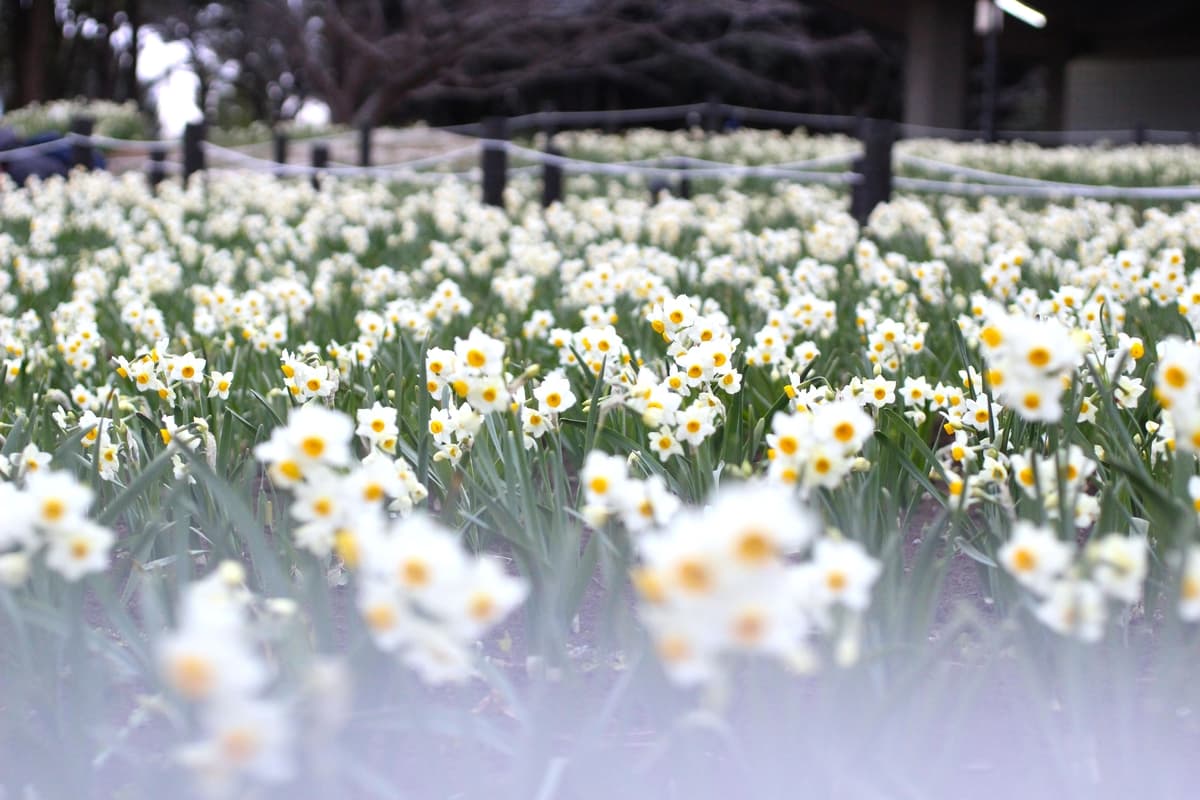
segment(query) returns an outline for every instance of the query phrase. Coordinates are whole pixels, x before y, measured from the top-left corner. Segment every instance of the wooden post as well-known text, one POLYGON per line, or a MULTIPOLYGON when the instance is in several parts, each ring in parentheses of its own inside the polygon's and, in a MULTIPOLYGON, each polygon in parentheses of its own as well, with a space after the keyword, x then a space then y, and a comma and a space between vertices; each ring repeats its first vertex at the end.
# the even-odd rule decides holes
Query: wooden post
POLYGON ((719 133, 721 129, 721 118, 719 102, 716 98, 710 96, 706 103, 702 113, 703 123, 704 130, 709 133, 719 133))
POLYGON ((893 121, 868 119, 863 121, 860 137, 864 147, 864 155, 855 162, 856 171, 860 173, 862 180, 852 186, 851 213, 861 225, 865 225, 872 210, 880 203, 886 202, 890 199, 892 183, 892 147, 896 137, 896 127, 893 121))
MULTIPOLYGON (((94 148, 90 142, 73 141, 71 149, 73 167, 83 166, 86 170, 91 170, 94 165, 94 148)), ((94 129, 94 118, 86 115, 81 115, 70 118, 69 129, 72 134, 83 137, 90 137, 94 129)))
POLYGON ((649 188, 652 204, 657 204, 660 198, 660 194, 664 191, 670 191, 670 186, 668 181, 661 177, 654 177, 649 182, 649 188))
POLYGON ((372 126, 368 123, 363 123, 359 129, 359 165, 363 167, 370 167, 372 163, 372 126))
POLYGON ((166 153, 163 149, 156 148, 150 152, 150 163, 147 174, 147 179, 152 192, 161 183, 165 176, 164 162, 166 153))
MULTIPOLYGON (((543 182, 542 205, 545 207, 562 200, 563 172, 561 165, 545 160, 542 172, 543 182)), ((552 143, 548 142, 545 149, 547 155, 557 156, 563 154, 552 143)))
POLYGON ((311 164, 314 170, 311 176, 312 185, 314 189, 320 189, 320 175, 318 171, 327 167, 329 159, 329 149, 327 144, 323 142, 313 143, 311 154, 311 164))
POLYGON ((556 109, 552 102, 544 102, 539 112, 539 118, 540 127, 547 140, 548 145, 552 138, 557 132, 557 127, 555 123, 556 115, 555 113, 556 109))
MULTIPOLYGON (((483 176, 483 203, 503 208, 507 165, 507 151, 501 146, 490 146, 485 144, 481 157, 483 176)), ((494 140, 498 143, 507 140, 507 120, 502 117, 488 117, 483 122, 484 139, 494 140)))
MULTIPOLYGON (((286 133, 282 131, 275 131, 273 140, 274 162, 281 164, 286 164, 288 160, 288 137, 286 133)), ((276 170, 276 178, 283 178, 287 174, 285 170, 276 170)))
POLYGON ((188 123, 185 127, 183 134, 183 172, 185 187, 193 173, 205 170, 205 160, 203 146, 205 125, 202 121, 198 123, 188 123))

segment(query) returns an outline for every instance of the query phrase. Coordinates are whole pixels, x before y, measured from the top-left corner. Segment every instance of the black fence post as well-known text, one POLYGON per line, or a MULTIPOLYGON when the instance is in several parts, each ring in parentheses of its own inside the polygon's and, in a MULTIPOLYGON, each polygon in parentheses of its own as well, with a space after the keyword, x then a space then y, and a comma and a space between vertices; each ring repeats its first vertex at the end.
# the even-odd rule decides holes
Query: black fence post
POLYGON ((680 198, 687 199, 691 199, 692 190, 691 181, 687 174, 688 166, 686 162, 677 162, 676 166, 679 171, 678 188, 677 194, 680 198))
POLYGON ((660 198, 661 193, 665 191, 670 191, 670 184, 665 178, 655 176, 649 182, 649 188, 652 204, 657 204, 660 198))
POLYGON ((851 187, 851 212, 860 225, 865 225, 872 210, 880 203, 886 202, 890 199, 892 184, 892 147, 896 137, 896 127, 893 121, 867 119, 862 123, 861 136, 865 153, 856 163, 856 170, 862 179, 851 187))
POLYGON ((483 122, 484 139, 491 141, 485 142, 481 157, 483 177, 483 203, 503 208, 507 165, 507 152, 503 144, 507 137, 507 119, 502 117, 488 117, 483 122))
POLYGON ((556 110, 555 105, 548 101, 543 103, 539 113, 539 126, 546 139, 548 145, 552 138, 558 131, 555 123, 556 117, 556 110))
POLYGON ((709 133, 715 133, 720 131, 721 127, 721 110, 719 102, 715 97, 710 97, 706 102, 702 113, 703 125, 704 130, 709 133))
MULTIPOLYGON (((542 175, 543 181, 542 204, 545 207, 561 200, 563 185, 563 170, 561 165, 550 160, 545 160, 543 164, 542 175)), ((558 156, 562 155, 561 151, 548 141, 544 152, 549 156, 558 156)))
POLYGON ((185 187, 193 173, 205 170, 205 162, 203 146, 205 130, 204 122, 197 123, 189 123, 185 126, 183 134, 183 173, 185 187))
POLYGON ((1135 145, 1143 145, 1147 143, 1147 130, 1145 124, 1139 121, 1134 127, 1132 140, 1135 145))
MULTIPOLYGON (((279 164, 287 164, 288 158, 288 137, 286 133, 282 131, 275 131, 273 139, 274 161, 279 164)), ((281 169, 276 171, 276 178, 282 178, 286 176, 286 170, 281 169)))
POLYGON ((319 190, 320 188, 320 170, 324 169, 328 166, 329 158, 329 149, 327 144, 323 142, 313 144, 311 152, 311 163, 313 170, 311 180, 313 188, 319 190))
POLYGON ((372 126, 368 123, 363 123, 359 129, 359 165, 363 167, 370 167, 372 163, 372 126))
POLYGON ((166 153, 163 149, 157 148, 150 152, 150 163, 148 168, 147 177, 148 183, 152 191, 157 189, 157 187, 163 180, 165 176, 165 157, 166 153))
MULTIPOLYGON (((90 141, 81 141, 77 139, 72 142, 71 150, 73 167, 83 166, 86 170, 92 170, 94 163, 94 148, 90 141)), ((95 120, 91 116, 81 115, 70 118, 69 129, 72 134, 81 137, 89 137, 93 134, 95 120)))

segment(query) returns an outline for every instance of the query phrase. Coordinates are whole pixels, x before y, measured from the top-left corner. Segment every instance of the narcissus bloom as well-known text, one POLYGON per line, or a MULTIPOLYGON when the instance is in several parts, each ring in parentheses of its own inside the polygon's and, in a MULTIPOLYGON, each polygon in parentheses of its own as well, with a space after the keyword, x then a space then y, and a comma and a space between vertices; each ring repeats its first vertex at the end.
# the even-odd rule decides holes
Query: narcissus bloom
POLYGON ((1052 528, 1038 526, 1019 520, 1014 526, 1011 537, 997 552, 1000 562, 1021 584, 1040 594, 1046 594, 1060 575, 1065 571, 1072 561, 1074 549, 1070 544, 1060 541, 1052 528))

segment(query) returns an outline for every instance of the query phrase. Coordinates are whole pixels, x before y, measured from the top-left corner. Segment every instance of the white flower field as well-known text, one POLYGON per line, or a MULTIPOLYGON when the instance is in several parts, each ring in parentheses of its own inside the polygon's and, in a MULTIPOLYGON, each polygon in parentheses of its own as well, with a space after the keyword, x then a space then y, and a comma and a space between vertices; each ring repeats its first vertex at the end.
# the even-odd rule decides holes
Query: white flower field
MULTIPOLYGON (((694 178, 691 199, 652 194, 640 178, 569 177, 564 201, 543 209, 534 175, 510 180, 504 209, 481 204, 478 185, 452 176, 424 186, 325 176, 321 183, 218 170, 182 184, 97 172, 0 189, 0 434, 0 797, 507 797, 813 797, 1068 796, 1187 796, 1200 690, 1192 674, 1200 638, 1200 277, 1200 204, 897 195, 859 229, 845 191, 778 180, 694 178)), ((1200 151, 1189 147, 1041 148, 923 141, 898 144, 897 152, 1025 178, 1141 186, 1200 182, 1200 151)), ((697 142, 680 133, 562 134, 565 152, 625 163, 666 153, 754 164, 845 154, 853 140, 743 131, 697 142)))

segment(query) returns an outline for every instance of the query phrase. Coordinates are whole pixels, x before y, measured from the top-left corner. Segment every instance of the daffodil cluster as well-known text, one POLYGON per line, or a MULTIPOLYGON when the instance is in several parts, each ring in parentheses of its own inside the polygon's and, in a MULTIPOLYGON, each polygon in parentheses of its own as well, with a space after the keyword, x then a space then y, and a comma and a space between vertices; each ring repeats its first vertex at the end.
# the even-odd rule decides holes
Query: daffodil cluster
POLYGON ((0 482, 0 502, 5 512, 0 519, 0 580, 10 585, 23 585, 30 574, 35 556, 44 555, 45 565, 68 581, 78 581, 87 574, 101 572, 108 568, 111 550, 117 539, 110 529, 90 519, 88 513, 94 498, 94 492, 68 472, 50 468, 50 455, 28 445, 16 459, 6 460, 9 480, 0 482))
POLYGON ((378 405, 361 411, 357 433, 371 449, 362 459, 357 458, 352 445, 356 430, 353 420, 341 413, 311 403, 292 412, 286 425, 275 429, 268 440, 255 447, 255 457, 265 463, 274 485, 294 492, 289 514, 298 523, 293 532, 296 543, 319 558, 328 558, 334 551, 349 568, 357 565, 360 531, 370 527, 387 510, 407 512, 428 494, 406 460, 386 452, 381 445, 394 436, 395 411, 378 405))
POLYGON ((628 460, 593 449, 586 458, 580 476, 584 500, 583 514, 594 526, 599 527, 612 517, 617 516, 629 531, 636 532, 661 528, 668 523, 681 506, 680 500, 667 487, 661 476, 653 474, 643 480, 630 475, 628 460))
POLYGON ((1111 533, 1092 539, 1078 556, 1074 544, 1061 541, 1053 528, 1018 520, 1010 537, 997 553, 1004 568, 1039 600, 1034 613, 1040 621, 1056 632, 1090 642, 1103 638, 1108 618, 1110 600, 1127 606, 1140 602, 1148 567, 1148 552, 1145 536, 1111 533))
POLYGON ((871 589, 882 567, 859 543, 836 536, 822 536, 819 518, 798 504, 787 489, 760 482, 720 489, 707 508, 681 510, 665 529, 636 538, 640 562, 631 576, 640 598, 640 615, 647 626, 660 659, 671 678, 684 686, 715 681, 735 654, 756 654, 776 658, 793 669, 807 670, 815 666, 814 636, 833 633, 839 637, 838 658, 846 664, 856 658, 859 616, 869 607, 871 589))
POLYGON ((356 573, 358 610, 377 647, 395 653, 425 681, 434 684, 464 680, 475 674, 476 642, 523 601, 528 590, 524 581, 508 574, 501 560, 491 555, 469 555, 455 535, 424 514, 418 513, 390 524, 378 518, 358 530, 353 561, 356 573))
POLYGON ((294 722, 285 701, 267 695, 275 673, 266 660, 252 615, 265 612, 257 598, 246 588, 244 570, 237 562, 224 562, 206 577, 188 585, 181 598, 176 627, 158 640, 156 648, 157 663, 162 682, 172 696, 195 708, 200 738, 178 749, 175 757, 193 772, 208 791, 222 795, 234 793, 246 779, 268 782, 286 781, 294 772, 294 722))
POLYGON ((767 435, 770 478, 786 485, 798 485, 810 489, 816 487, 834 488, 850 473, 863 446, 874 432, 874 422, 854 400, 845 399, 816 403, 790 414, 777 413, 772 420, 772 433, 767 435))

